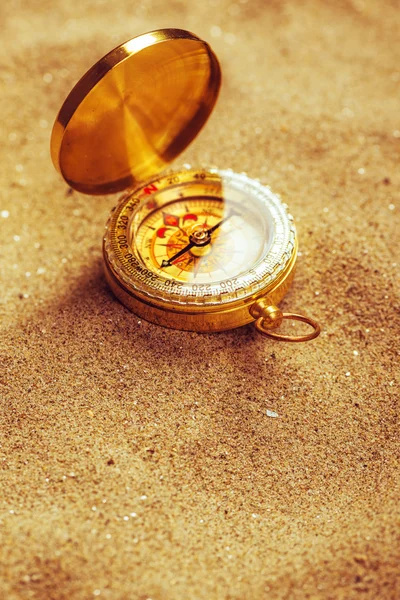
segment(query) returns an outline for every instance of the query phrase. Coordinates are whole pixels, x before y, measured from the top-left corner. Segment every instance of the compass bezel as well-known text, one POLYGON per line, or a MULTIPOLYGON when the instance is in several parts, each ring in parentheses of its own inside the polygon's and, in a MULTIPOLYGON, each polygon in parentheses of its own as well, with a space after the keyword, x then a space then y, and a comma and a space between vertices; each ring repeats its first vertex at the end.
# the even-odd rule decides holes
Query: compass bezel
POLYGON ((229 310, 237 305, 245 304, 266 293, 266 289, 273 289, 279 281, 283 280, 294 265, 297 246, 295 229, 292 218, 278 196, 267 187, 243 174, 237 174, 230 170, 184 168, 164 174, 137 188, 123 198, 114 210, 107 224, 104 238, 103 249, 107 276, 114 281, 113 289, 117 286, 124 289, 126 294, 136 297, 149 304, 178 312, 192 311, 196 312, 229 310), (256 265, 250 265, 246 273, 228 285, 218 281, 208 286, 189 282, 175 284, 141 262, 139 253, 132 250, 127 240, 118 228, 122 216, 131 215, 147 202, 151 202, 152 194, 173 184, 178 187, 182 183, 199 179, 203 184, 211 187, 222 180, 225 188, 239 188, 248 195, 266 204, 274 221, 274 231, 272 241, 265 256, 256 265))

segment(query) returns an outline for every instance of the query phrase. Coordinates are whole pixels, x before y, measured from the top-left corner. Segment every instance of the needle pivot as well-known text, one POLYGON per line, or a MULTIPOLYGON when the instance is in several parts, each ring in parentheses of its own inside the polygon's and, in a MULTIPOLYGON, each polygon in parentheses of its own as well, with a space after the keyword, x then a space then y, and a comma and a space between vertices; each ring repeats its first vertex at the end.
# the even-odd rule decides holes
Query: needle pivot
POLYGON ((210 243, 211 240, 211 236, 209 230, 199 229, 195 231, 194 231, 190 237, 190 242, 195 246, 204 246, 210 243))

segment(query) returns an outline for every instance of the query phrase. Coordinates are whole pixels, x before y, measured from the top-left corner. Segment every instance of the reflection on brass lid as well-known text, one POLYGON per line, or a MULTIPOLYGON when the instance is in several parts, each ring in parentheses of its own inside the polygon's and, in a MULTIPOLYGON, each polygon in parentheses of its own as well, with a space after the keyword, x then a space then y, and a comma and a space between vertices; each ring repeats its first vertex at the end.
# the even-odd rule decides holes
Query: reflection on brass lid
POLYGON ((186 31, 175 29, 164 29, 139 36, 114 49, 91 68, 76 85, 63 104, 53 128, 51 142, 51 153, 54 164, 71 187, 88 194, 102 194, 120 191, 156 175, 178 156, 196 136, 209 117, 218 96, 221 78, 219 63, 208 44, 186 31))

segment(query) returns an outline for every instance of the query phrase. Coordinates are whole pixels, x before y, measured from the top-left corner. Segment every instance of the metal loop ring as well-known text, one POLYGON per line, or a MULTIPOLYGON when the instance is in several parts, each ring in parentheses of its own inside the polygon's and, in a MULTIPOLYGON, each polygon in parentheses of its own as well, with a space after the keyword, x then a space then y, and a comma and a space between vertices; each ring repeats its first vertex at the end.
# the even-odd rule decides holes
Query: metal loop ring
POLYGON ((310 334, 296 336, 284 335, 273 332, 269 329, 264 328, 264 318, 262 317, 256 320, 255 325, 257 331, 266 336, 280 341, 293 342, 304 342, 317 338, 321 331, 320 325, 314 320, 308 317, 302 315, 290 313, 283 313, 283 319, 300 321, 309 325, 314 329, 310 334))

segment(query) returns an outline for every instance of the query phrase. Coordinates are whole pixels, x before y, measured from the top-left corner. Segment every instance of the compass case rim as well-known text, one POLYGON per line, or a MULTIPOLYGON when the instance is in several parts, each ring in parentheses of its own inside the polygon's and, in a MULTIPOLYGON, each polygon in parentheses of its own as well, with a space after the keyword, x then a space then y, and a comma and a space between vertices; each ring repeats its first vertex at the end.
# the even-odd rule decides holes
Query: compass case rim
MULTIPOLYGON (((297 237, 293 219, 279 197, 267 187, 245 175, 214 168, 208 170, 185 166, 180 170, 169 171, 124 196, 109 217, 103 237, 103 259, 106 278, 116 297, 132 311, 145 319, 168 327, 198 331, 217 331, 238 327, 254 320, 249 311, 253 303, 266 294, 275 304, 285 295, 293 278, 297 252, 297 237), (235 285, 227 287, 212 283, 205 294, 205 284, 196 285, 197 290, 195 294, 186 289, 188 281, 178 288, 163 285, 163 279, 130 248, 130 243, 127 237, 124 219, 134 218, 135 212, 148 203, 152 205, 152 196, 169 187, 173 179, 175 186, 197 181, 213 190, 213 196, 230 197, 228 190, 240 189, 263 206, 274 222, 273 235, 270 246, 263 251, 267 253, 258 259, 255 265, 249 264, 247 272, 241 272, 235 285), (222 182, 223 186, 220 192, 216 191, 217 182, 222 182)), ((158 196, 158 210, 162 210, 163 200, 158 196)), ((190 195, 195 199, 199 194, 191 190, 190 195)))
POLYGON ((298 246, 297 241, 290 260, 281 274, 256 294, 244 299, 238 299, 229 303, 207 307, 203 306, 191 306, 177 305, 173 302, 167 303, 154 298, 147 298, 136 290, 129 289, 113 270, 104 252, 103 268, 106 280, 117 299, 131 311, 147 321, 169 328, 181 330, 203 332, 214 332, 230 330, 251 323, 256 320, 251 313, 251 307, 261 298, 268 297, 271 304, 278 305, 291 287, 295 272, 298 246))

